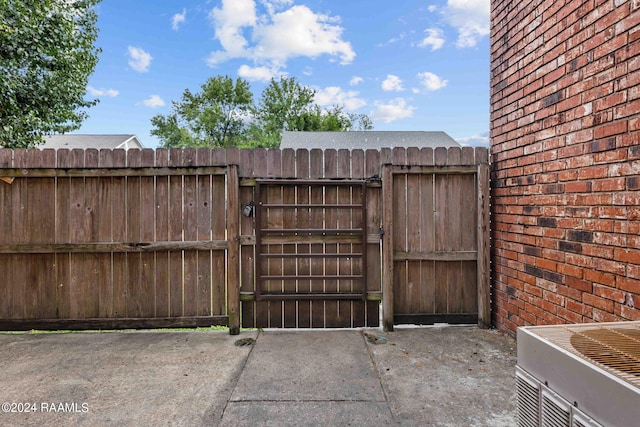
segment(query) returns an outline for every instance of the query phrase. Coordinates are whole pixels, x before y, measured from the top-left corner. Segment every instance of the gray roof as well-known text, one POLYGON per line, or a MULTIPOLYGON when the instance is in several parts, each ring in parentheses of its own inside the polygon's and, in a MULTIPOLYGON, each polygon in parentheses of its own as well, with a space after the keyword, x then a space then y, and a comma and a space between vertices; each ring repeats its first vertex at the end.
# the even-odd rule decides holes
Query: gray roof
POLYGON ((416 147, 420 148, 429 147, 433 148, 440 147, 460 147, 462 146, 446 133, 441 131, 358 131, 336 132, 316 132, 284 131, 282 137, 280 148, 305 148, 310 149, 314 148, 327 149, 373 149, 403 147, 416 147))
POLYGON ((39 146, 40 149, 58 149, 62 148, 73 149, 77 148, 84 149, 90 148, 101 149, 114 149, 119 148, 126 149, 135 148, 139 149, 144 147, 135 135, 131 134, 65 134, 63 135, 52 135, 44 136, 45 143, 39 146))

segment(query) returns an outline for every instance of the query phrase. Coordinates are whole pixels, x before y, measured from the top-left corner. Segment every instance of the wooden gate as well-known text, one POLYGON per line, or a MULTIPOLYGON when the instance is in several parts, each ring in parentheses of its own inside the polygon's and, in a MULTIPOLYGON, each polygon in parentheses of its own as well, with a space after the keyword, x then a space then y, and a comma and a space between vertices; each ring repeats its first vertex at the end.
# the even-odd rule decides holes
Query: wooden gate
POLYGON ((488 281, 488 192, 488 165, 474 158, 474 150, 450 151, 436 150, 435 157, 424 161, 407 158, 407 164, 400 160, 395 164, 385 165, 383 173, 383 198, 385 202, 383 216, 386 233, 383 258, 384 280, 383 294, 385 329, 392 329, 394 324, 431 324, 438 323, 461 324, 480 323, 487 326, 489 321, 488 281))
POLYGON ((255 205, 255 218, 242 217, 241 259, 243 263, 242 324, 246 327, 310 328, 379 326, 380 270, 379 202, 380 180, 366 179, 379 171, 379 152, 372 152, 366 157, 364 152, 306 150, 256 151, 240 163, 240 173, 252 174, 256 179, 244 179, 240 202, 245 206, 255 205))

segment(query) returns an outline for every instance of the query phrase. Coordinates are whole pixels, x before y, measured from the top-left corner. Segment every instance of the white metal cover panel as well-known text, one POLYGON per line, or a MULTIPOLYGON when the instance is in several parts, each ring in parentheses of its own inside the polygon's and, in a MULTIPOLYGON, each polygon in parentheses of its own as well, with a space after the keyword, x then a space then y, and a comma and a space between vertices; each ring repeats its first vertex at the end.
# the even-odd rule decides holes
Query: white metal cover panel
MULTIPOLYGON (((579 409, 604 425, 625 427, 637 425, 640 418, 640 389, 625 379, 625 374, 615 375, 580 356, 578 351, 569 344, 574 328, 587 330, 601 327, 605 324, 588 324, 586 325, 568 325, 527 327, 518 329, 518 365, 579 409)), ((640 322, 618 322, 607 326, 624 327, 637 327, 640 322)))

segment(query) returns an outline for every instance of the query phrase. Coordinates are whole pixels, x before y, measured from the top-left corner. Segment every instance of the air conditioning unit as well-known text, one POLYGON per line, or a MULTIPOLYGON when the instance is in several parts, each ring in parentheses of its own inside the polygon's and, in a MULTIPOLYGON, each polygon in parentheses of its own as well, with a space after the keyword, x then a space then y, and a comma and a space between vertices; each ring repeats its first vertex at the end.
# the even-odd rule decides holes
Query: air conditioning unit
POLYGON ((623 322, 523 327, 518 329, 516 378, 519 426, 526 427, 617 427, 640 426, 640 322, 623 322))

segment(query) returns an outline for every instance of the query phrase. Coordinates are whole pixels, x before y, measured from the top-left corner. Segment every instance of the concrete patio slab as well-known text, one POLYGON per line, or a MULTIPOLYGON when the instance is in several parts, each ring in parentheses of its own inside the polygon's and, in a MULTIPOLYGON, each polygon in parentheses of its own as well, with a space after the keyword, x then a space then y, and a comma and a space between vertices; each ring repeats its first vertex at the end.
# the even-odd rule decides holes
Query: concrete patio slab
MULTIPOLYGON (((0 411, 0 425, 23 426, 75 425, 90 426, 149 426, 169 425, 182 426, 215 425, 220 421, 224 408, 251 348, 233 346, 236 338, 223 331, 215 332, 147 332, 32 334, 0 334, 0 402, 21 404, 20 413, 0 411), (25 404, 33 404, 27 409, 25 404)), ((248 332, 240 336, 255 337, 258 332, 248 332)))
POLYGON ((0 334, 0 425, 21 426, 67 425, 72 426, 272 426, 327 425, 380 426, 516 426, 515 363, 515 340, 493 331, 481 330, 474 326, 456 327, 405 328, 384 334, 380 329, 328 331, 250 331, 234 337, 224 331, 188 332, 134 332, 35 334, 0 334), (236 340, 246 338, 256 339, 252 345, 237 347, 236 340), (366 339, 364 332, 384 339, 366 339))

